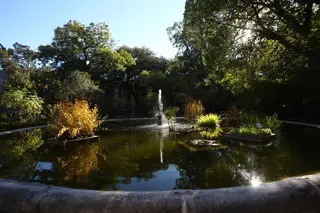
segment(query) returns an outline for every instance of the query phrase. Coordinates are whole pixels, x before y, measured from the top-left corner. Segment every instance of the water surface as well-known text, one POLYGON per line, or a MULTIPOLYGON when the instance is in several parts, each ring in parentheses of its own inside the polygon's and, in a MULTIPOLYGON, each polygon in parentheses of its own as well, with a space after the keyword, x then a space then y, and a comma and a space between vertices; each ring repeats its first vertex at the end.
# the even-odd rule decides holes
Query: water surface
POLYGON ((110 132, 102 136, 100 141, 70 144, 65 147, 55 147, 42 145, 41 132, 37 131, 14 137, 0 139, 0 177, 33 182, 38 182, 75 188, 103 190, 147 191, 154 190, 191 189, 207 189, 247 185, 257 186, 261 183, 278 180, 286 177, 309 174, 320 171, 320 161, 318 157, 318 151, 320 147, 318 140, 319 130, 302 128, 285 128, 275 143, 268 147, 257 146, 251 147, 236 143, 232 144, 225 142, 229 147, 218 149, 197 150, 183 145, 184 142, 198 136, 170 135, 166 128, 162 128, 152 131, 150 129, 115 132, 110 132))

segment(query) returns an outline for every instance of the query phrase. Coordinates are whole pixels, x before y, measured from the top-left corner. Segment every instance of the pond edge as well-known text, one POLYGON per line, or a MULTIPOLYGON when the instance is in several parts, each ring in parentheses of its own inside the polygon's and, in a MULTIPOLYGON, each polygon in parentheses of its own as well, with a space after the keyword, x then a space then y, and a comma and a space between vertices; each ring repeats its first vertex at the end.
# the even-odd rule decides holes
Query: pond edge
POLYGON ((243 213, 252 213, 257 212, 264 213, 309 212, 307 213, 320 212, 320 173, 313 175, 289 178, 279 181, 261 184, 257 187, 249 186, 227 188, 207 190, 183 190, 148 192, 125 192, 103 191, 83 190, 52 186, 36 183, 27 183, 8 180, 0 179, 0 212, 12 213, 16 212, 27 213, 48 213, 95 212, 99 213, 106 212, 120 213, 121 212, 150 212, 155 213, 170 212, 181 212, 185 213, 192 212, 211 212, 220 213, 224 212, 243 213))

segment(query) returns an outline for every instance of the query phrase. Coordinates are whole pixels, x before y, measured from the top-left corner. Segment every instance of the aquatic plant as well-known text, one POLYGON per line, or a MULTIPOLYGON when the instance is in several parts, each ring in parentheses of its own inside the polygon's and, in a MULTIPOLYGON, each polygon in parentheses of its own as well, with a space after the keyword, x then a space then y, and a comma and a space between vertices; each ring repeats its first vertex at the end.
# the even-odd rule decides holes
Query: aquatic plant
POLYGON ((256 114, 252 114, 244 113, 242 116, 242 126, 251 127, 256 127, 256 124, 259 123, 264 127, 262 128, 268 128, 272 130, 272 131, 276 131, 280 128, 281 124, 280 120, 278 119, 276 114, 271 116, 265 116, 256 114))
POLYGON ((208 115, 203 115, 198 117, 196 121, 196 125, 199 127, 214 129, 215 129, 220 126, 220 122, 221 120, 219 116, 220 115, 214 114, 206 114, 208 115))
POLYGON ((203 138, 210 139, 214 139, 218 137, 222 134, 223 130, 221 128, 217 128, 214 130, 208 131, 204 131, 199 133, 201 137, 202 136, 203 138))
POLYGON ((55 136, 59 137, 63 135, 66 137, 89 136, 93 134, 95 129, 98 125, 98 120, 97 122, 98 114, 97 115, 98 110, 97 107, 91 108, 86 100, 78 100, 73 103, 71 102, 62 102, 56 105, 54 111, 52 122, 49 127, 55 134, 55 136))
POLYGON ((273 134, 270 128, 263 128, 259 129, 258 127, 250 126, 252 127, 246 126, 242 126, 239 128, 235 128, 231 129, 230 133, 243 135, 250 136, 265 136, 273 134))
POLYGON ((252 114, 244 113, 242 116, 241 124, 239 128, 232 128, 230 132, 231 133, 244 135, 253 136, 264 136, 272 134, 272 132, 276 132, 280 127, 281 124, 276 115, 270 116, 265 116, 256 114, 252 114), (260 129, 257 125, 259 122, 262 126, 260 129))
POLYGON ((184 117, 188 120, 192 122, 193 122, 197 119, 196 118, 204 114, 204 108, 201 102, 202 101, 197 101, 193 99, 189 98, 186 101, 185 106, 185 110, 184 117))

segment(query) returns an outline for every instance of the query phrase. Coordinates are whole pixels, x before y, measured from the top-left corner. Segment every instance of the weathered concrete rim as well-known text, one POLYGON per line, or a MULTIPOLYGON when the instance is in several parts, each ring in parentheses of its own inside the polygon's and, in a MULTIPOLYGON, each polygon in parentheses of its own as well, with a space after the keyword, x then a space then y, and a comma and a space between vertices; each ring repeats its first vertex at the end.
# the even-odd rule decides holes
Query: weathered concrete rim
POLYGON ((302 212, 313 213, 320 212, 320 173, 313 175, 289 178, 279 181, 263 184, 256 188, 249 186, 207 190, 185 190, 171 191, 149 192, 114 192, 83 190, 65 188, 32 183, 26 183, 0 179, 0 212, 45 213, 98 212, 96 213, 109 212, 150 212, 154 213, 167 212, 211 212, 220 213, 224 212, 247 213, 271 213, 302 212))
POLYGON ((1 132, 0 131, 0 136, 3 136, 12 134, 22 132, 24 132, 36 129, 42 129, 47 128, 47 125, 38 125, 40 126, 35 126, 22 128, 10 130, 5 131, 1 132))

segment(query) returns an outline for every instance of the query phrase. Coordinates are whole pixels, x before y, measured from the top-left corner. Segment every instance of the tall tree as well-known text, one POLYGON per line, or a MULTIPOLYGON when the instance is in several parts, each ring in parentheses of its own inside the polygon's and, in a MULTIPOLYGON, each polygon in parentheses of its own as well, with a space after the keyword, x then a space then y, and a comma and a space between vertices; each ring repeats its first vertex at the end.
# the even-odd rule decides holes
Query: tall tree
POLYGON ((211 0, 187 0, 186 7, 185 20, 195 26, 198 24, 201 25, 204 23, 212 23, 240 30, 237 33, 243 33, 243 29, 260 39, 264 39, 273 40, 278 42, 288 49, 292 50, 298 54, 308 58, 310 68, 315 69, 319 67, 319 62, 314 55, 319 55, 320 44, 319 40, 320 26, 319 18, 320 14, 318 0, 299 0, 295 1, 287 0, 272 0, 268 1, 260 0, 231 0, 227 1, 211 0))
POLYGON ((98 51, 105 48, 111 48, 113 43, 111 39, 108 26, 104 23, 99 23, 97 24, 91 23, 87 26, 76 21, 70 21, 62 27, 57 27, 54 32, 54 36, 53 41, 51 45, 43 46, 39 47, 40 54, 40 58, 42 58, 45 63, 50 62, 56 67, 61 67, 66 70, 74 70, 78 69, 82 71, 88 71, 93 60, 98 51))

